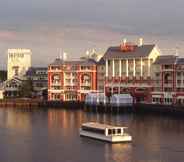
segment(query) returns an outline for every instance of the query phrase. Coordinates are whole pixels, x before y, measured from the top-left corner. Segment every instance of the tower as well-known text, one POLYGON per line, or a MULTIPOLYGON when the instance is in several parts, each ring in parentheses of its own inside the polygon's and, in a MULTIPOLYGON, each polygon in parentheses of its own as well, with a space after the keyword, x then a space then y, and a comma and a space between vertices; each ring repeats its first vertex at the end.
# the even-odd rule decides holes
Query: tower
POLYGON ((7 65, 8 75, 8 79, 10 79, 14 77, 15 76, 21 76, 25 75, 25 74, 29 67, 31 67, 31 50, 29 49, 8 49, 8 60, 7 65))

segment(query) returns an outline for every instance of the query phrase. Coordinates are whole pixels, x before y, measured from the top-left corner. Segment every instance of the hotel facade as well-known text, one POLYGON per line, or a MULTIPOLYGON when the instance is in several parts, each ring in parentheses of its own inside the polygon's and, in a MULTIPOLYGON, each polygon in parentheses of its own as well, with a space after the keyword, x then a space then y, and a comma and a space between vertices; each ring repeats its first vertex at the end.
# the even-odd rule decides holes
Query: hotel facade
POLYGON ((119 46, 111 47, 107 50, 103 58, 104 58, 105 62, 105 92, 107 96, 109 96, 115 93, 130 93, 134 98, 134 102, 150 102, 151 99, 149 94, 153 91, 153 82, 152 84, 153 77, 153 73, 152 69, 153 65, 157 58, 160 54, 159 50, 156 45, 144 45, 141 40, 140 41, 139 45, 131 44, 133 43, 128 43, 125 41, 119 46))
POLYGON ((86 94, 97 91, 97 66, 95 61, 91 60, 68 61, 65 61, 61 59, 56 59, 53 63, 49 65, 48 70, 48 100, 51 101, 84 101, 85 99, 86 94))
POLYGON ((105 61, 105 92, 107 96, 111 96, 113 94, 129 93, 134 97, 134 102, 143 103, 153 104, 176 105, 183 105, 184 103, 184 58, 181 58, 176 55, 161 55, 160 51, 156 45, 144 45, 141 39, 138 45, 137 45, 124 41, 120 46, 112 47, 108 48, 103 58, 105 61))
POLYGON ((120 94, 129 93, 133 97, 134 103, 160 104, 169 105, 184 105, 184 58, 181 58, 175 55, 162 55, 156 44, 143 44, 143 40, 141 38, 138 44, 130 43, 125 40, 118 46, 109 47, 102 58, 97 62, 91 59, 81 61, 64 61, 60 59, 56 59, 48 68, 48 100, 53 101, 57 100, 64 101, 84 101, 86 94, 92 92, 105 93, 109 97, 115 94, 120 94))

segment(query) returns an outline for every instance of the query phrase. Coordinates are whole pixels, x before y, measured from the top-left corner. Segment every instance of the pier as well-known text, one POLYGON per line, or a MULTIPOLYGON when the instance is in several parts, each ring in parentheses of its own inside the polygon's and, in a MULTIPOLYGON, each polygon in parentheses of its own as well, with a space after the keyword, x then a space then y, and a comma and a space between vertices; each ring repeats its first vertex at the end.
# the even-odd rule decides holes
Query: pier
POLYGON ((36 108, 40 107, 41 100, 40 102, 40 100, 32 99, 3 99, 5 100, 0 100, 0 107, 3 108, 36 108))

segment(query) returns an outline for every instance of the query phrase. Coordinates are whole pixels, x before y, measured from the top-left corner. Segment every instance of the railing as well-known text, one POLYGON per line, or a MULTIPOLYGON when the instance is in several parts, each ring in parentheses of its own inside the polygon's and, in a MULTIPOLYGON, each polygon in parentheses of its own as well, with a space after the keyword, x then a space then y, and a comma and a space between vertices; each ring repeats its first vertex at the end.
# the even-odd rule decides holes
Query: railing
POLYGON ((81 86, 91 86, 91 83, 81 83, 81 86))
POLYGON ((57 86, 61 85, 61 82, 51 82, 51 85, 56 85, 57 86))

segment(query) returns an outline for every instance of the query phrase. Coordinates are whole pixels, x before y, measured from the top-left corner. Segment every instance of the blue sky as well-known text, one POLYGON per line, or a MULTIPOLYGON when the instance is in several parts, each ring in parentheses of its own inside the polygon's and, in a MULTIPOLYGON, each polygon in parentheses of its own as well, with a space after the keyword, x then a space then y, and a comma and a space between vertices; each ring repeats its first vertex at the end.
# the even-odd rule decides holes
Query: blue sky
POLYGON ((143 37, 146 44, 147 43, 157 43, 161 49, 172 48, 179 47, 179 51, 181 55, 184 51, 183 43, 184 29, 184 24, 183 20, 184 14, 184 0, 178 0, 173 1, 165 0, 86 0, 14 0, 0 0, 0 61, 1 67, 6 67, 6 50, 9 48, 31 48, 33 52, 33 65, 46 65, 52 61, 55 57, 59 56, 60 49, 67 52, 70 58, 77 58, 81 55, 84 54, 87 49, 93 48, 102 53, 105 51, 108 46, 118 44, 125 37, 131 41, 137 41, 139 37, 143 37))

